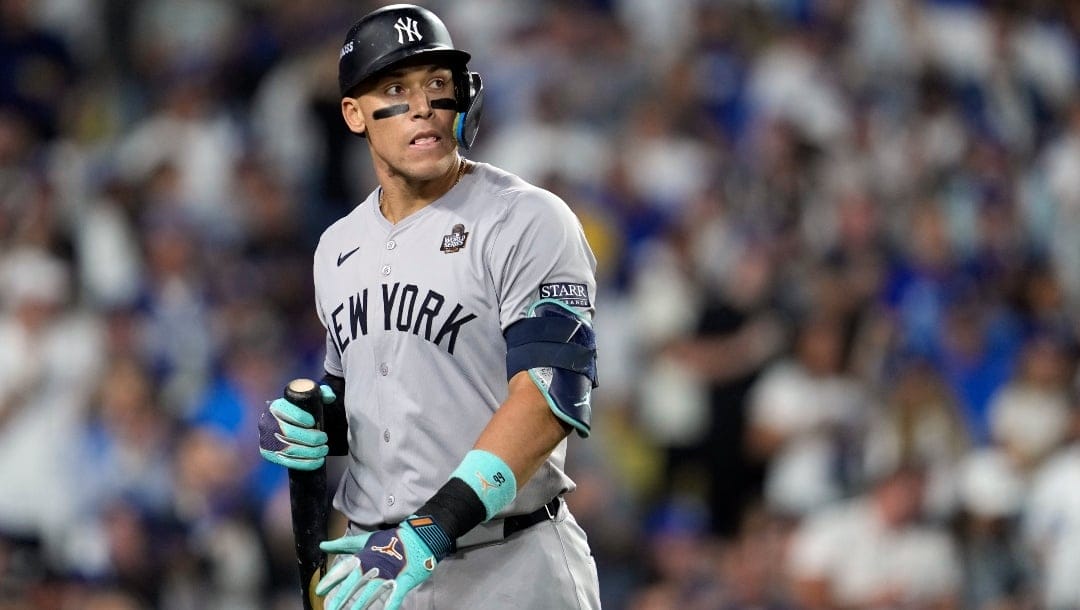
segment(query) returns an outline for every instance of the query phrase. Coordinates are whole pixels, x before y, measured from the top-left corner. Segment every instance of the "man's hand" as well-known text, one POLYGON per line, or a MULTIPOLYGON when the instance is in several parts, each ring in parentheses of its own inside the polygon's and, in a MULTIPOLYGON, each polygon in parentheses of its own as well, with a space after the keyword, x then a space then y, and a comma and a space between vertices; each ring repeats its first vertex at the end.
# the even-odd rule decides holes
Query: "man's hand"
MULTIPOLYGON (((266 409, 260 414, 259 424, 260 438, 260 454, 267 460, 291 469, 309 471, 317 469, 322 466, 329 451, 327 434, 320 430, 314 429, 315 422, 313 417, 298 406, 283 398, 278 398, 267 405, 266 409)), ((330 404, 336 400, 336 395, 328 385, 320 385, 320 392, 323 403, 330 404)))
POLYGON ((382 601, 384 610, 398 610, 407 593, 429 578, 437 562, 435 554, 410 522, 430 533, 436 526, 428 517, 410 517, 394 529, 378 531, 357 536, 347 536, 322 543, 320 547, 324 552, 352 555, 339 559, 316 586, 316 594, 326 597, 323 610, 360 610, 382 601))

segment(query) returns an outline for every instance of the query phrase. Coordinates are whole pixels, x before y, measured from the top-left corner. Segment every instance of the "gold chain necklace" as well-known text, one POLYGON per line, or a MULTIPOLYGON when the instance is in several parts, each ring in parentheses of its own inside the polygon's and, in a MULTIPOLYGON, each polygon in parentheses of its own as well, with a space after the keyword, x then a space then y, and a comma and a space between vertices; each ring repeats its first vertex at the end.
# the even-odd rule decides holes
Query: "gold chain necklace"
MULTIPOLYGON (((455 178, 448 191, 458 184, 466 171, 468 167, 468 162, 464 157, 459 157, 459 161, 458 168, 456 172, 455 178)), ((380 188, 378 199, 378 205, 381 211, 383 207, 383 201, 384 189, 380 188)))
POLYGON ((459 156, 459 167, 454 181, 452 185, 451 184, 451 189, 460 181, 467 169, 468 163, 465 158, 459 156))

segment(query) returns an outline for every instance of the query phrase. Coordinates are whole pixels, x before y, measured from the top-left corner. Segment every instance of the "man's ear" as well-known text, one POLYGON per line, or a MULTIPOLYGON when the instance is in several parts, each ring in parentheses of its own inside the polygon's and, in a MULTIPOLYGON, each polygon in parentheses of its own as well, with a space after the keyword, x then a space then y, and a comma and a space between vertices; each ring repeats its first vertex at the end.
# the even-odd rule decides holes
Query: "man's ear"
POLYGON ((366 124, 358 100, 351 97, 344 97, 341 101, 341 109, 344 120, 350 130, 359 135, 364 135, 366 128, 366 124))

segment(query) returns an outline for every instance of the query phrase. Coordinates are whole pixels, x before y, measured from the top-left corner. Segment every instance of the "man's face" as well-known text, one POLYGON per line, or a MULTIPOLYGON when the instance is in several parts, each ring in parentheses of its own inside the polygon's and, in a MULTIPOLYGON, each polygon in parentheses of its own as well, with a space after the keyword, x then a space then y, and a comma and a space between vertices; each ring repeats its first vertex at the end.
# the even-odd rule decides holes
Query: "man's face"
POLYGON ((376 165, 380 165, 392 175, 397 174, 411 180, 427 180, 443 175, 454 161, 457 144, 453 134, 453 125, 456 114, 451 69, 440 65, 422 64, 398 68, 386 73, 362 89, 356 98, 343 98, 342 103, 343 116, 352 131, 367 135, 376 165))

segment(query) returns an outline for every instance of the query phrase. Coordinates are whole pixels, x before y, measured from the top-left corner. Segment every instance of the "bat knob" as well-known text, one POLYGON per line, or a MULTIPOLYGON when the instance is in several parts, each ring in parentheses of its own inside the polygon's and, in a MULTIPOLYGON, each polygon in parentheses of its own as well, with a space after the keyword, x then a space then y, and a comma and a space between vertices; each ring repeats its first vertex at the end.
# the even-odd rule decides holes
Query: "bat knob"
POLYGON ((286 399, 310 413, 315 413, 321 411, 322 405, 320 391, 317 383, 311 379, 301 378, 290 381, 286 386, 283 394, 286 399))
POLYGON ((287 384, 286 391, 290 391, 299 394, 305 394, 313 392, 317 389, 317 385, 313 380, 305 378, 299 378, 291 381, 287 384))

